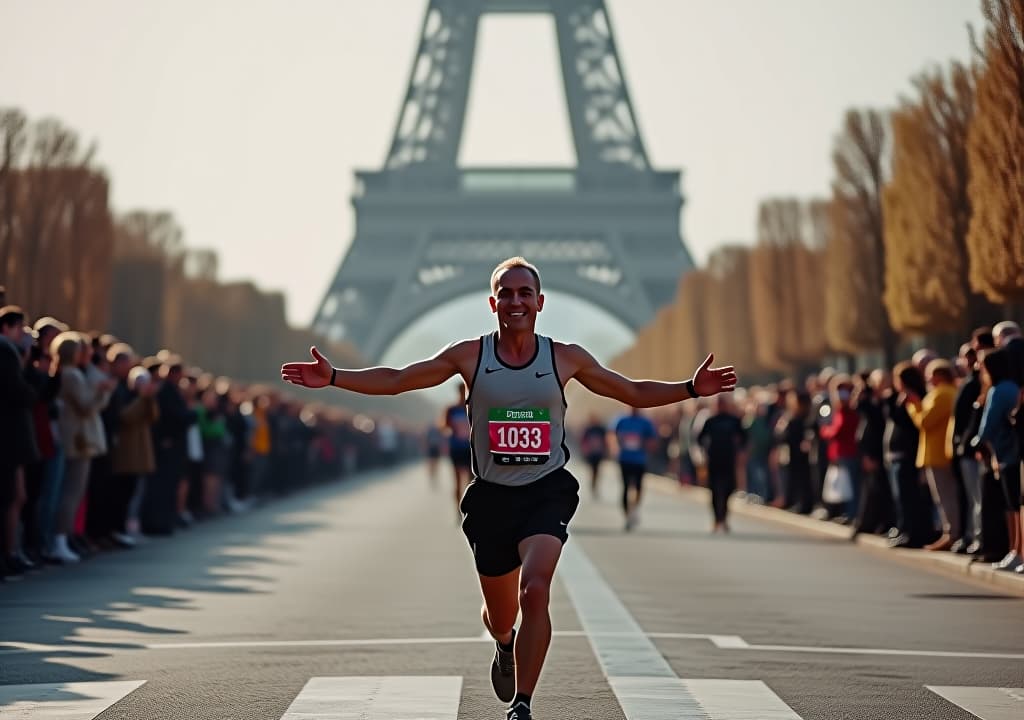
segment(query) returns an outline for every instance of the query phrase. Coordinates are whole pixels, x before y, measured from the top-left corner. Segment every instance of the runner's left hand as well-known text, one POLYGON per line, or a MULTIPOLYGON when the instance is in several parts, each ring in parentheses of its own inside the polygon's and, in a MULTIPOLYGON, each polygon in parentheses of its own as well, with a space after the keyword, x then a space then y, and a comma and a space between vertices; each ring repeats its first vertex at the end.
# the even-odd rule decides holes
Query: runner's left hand
POLYGON ((737 383, 737 377, 733 366, 714 368, 709 367, 714 358, 713 353, 708 356, 695 373, 693 377, 694 388, 700 397, 704 397, 734 390, 737 383))

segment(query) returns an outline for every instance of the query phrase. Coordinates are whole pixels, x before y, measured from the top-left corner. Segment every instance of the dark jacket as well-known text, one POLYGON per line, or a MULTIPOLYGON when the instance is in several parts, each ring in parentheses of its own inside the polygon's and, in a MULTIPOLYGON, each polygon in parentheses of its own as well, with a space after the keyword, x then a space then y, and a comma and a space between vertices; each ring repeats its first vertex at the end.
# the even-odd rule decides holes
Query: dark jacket
POLYGON ((186 434, 189 426, 196 421, 196 413, 189 408, 179 389, 170 383, 164 382, 156 394, 156 398, 158 409, 158 418, 153 427, 153 436, 155 448, 157 453, 164 451, 177 451, 184 452, 186 445, 186 434))
POLYGON ((36 393, 26 379, 21 355, 16 345, 5 337, 0 336, 0 461, 9 467, 15 467, 38 460, 38 456, 33 425, 32 409, 36 400, 36 393))
POLYGON ((860 417, 857 436, 858 451, 861 457, 871 458, 881 465, 884 457, 884 441, 886 422, 882 404, 872 396, 864 396, 858 404, 857 411, 860 417))
POLYGON ((954 458, 960 458, 971 453, 969 442, 977 430, 980 423, 980 413, 976 415, 975 406, 980 394, 981 382, 977 372, 973 372, 961 383, 954 401, 952 440, 952 449, 954 458))
POLYGON ((886 416, 886 426, 884 438, 885 459, 887 463, 899 460, 914 463, 916 459, 920 435, 920 431, 909 416, 904 404, 897 393, 891 393, 882 401, 886 416))

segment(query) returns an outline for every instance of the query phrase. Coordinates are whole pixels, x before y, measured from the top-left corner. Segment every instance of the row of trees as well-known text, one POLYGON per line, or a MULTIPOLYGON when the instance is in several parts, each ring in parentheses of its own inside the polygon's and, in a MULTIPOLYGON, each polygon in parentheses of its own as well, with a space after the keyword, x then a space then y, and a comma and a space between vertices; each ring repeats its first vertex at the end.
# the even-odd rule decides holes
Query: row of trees
POLYGON ((798 371, 838 354, 876 353, 891 367, 903 342, 920 337, 949 349, 952 339, 965 337, 972 328, 1013 314, 1024 293, 1024 0, 983 0, 986 25, 981 39, 972 38, 976 63, 926 71, 912 81, 916 92, 889 114, 873 109, 848 111, 834 147, 832 196, 826 200, 768 199, 760 205, 755 246, 724 246, 710 255, 707 266, 684 275, 675 302, 663 311, 613 364, 627 374, 677 378, 691 371, 701 359, 690 348, 712 347, 747 376, 798 371), (666 339, 670 339, 670 359, 658 357, 666 339))
POLYGON ((361 364, 352 347, 323 340, 307 330, 289 327, 282 293, 262 291, 249 282, 224 283, 217 280, 217 254, 185 247, 183 231, 170 213, 137 211, 118 216, 110 209, 108 176, 95 163, 95 146, 84 147, 74 131, 53 119, 31 122, 20 110, 0 108, 0 284, 5 285, 8 301, 22 305, 31 316, 53 315, 77 329, 107 331, 130 341, 139 352, 150 353, 167 346, 205 369, 248 381, 275 380, 280 364, 312 344, 320 344, 340 366, 361 364))

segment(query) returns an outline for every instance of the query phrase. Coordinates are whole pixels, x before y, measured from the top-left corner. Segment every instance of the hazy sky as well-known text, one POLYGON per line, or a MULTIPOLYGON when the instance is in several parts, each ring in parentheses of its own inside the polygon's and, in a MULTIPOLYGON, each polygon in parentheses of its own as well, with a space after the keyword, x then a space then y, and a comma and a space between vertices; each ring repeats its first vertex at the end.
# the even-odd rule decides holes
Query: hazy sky
MULTIPOLYGON (((35 119, 52 114, 99 144, 99 162, 110 172, 115 210, 170 209, 184 227, 188 245, 217 249, 223 279, 252 278, 263 286, 287 291, 291 321, 308 324, 352 236, 352 170, 379 168, 388 150, 427 0, 88 0, 0 0, 0 105, 20 107, 35 119)), ((684 169, 684 237, 698 262, 722 241, 753 240, 757 202, 772 195, 826 195, 831 175, 830 147, 848 106, 889 107, 911 90, 910 77, 932 63, 970 57, 966 23, 982 24, 978 0, 607 0, 620 55, 649 156, 656 167, 684 169)), ((550 17, 490 16, 482 24, 461 160, 463 164, 567 164, 574 163, 550 17)))

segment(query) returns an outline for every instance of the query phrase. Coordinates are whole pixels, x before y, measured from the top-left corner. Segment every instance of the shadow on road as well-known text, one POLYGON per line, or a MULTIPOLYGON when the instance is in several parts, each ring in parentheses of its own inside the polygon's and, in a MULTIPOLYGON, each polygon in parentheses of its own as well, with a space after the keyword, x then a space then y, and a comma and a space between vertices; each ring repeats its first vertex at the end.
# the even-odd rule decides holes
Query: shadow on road
MULTIPOLYGON (((180 636, 188 631, 175 626, 159 626, 129 619, 132 614, 156 608, 195 613, 195 593, 240 594, 266 593, 274 578, 259 573, 257 568, 282 563, 280 551, 288 537, 317 530, 325 523, 293 516, 317 510, 322 499, 338 494, 338 483, 314 487, 248 513, 208 521, 168 538, 155 538, 131 550, 103 553, 75 566, 46 569, 19 582, 0 585, 0 687, 23 684, 103 681, 115 675, 74 666, 74 660, 108 657, 114 651, 143 649, 147 643, 180 636)), ((54 696, 63 700, 82 699, 72 688, 61 688, 54 696)), ((15 699, 0 696, 0 714, 15 699)), ((364 484, 355 477, 344 484, 353 487, 364 484)))

